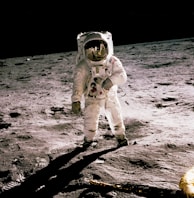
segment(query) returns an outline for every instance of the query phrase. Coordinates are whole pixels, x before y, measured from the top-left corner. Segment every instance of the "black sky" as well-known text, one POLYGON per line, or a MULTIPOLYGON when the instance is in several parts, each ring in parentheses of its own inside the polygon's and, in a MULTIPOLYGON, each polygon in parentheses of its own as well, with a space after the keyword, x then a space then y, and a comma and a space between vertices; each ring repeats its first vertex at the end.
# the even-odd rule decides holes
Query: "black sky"
POLYGON ((84 1, 84 3, 80 1, 72 1, 65 5, 63 1, 57 3, 49 2, 42 3, 34 1, 30 3, 8 3, 1 5, 2 12, 0 13, 1 31, 0 42, 1 40, 0 58, 28 55, 76 50, 76 37, 78 33, 91 30, 102 31, 107 30, 113 33, 113 37, 114 45, 126 44, 168 39, 189 37, 194 36, 193 26, 194 18, 194 11, 193 6, 185 2, 173 4, 168 2, 159 3, 157 0, 155 4, 148 1, 135 1, 135 3, 131 3, 130 1, 123 1, 108 3, 110 2, 100 4, 99 1, 84 1))

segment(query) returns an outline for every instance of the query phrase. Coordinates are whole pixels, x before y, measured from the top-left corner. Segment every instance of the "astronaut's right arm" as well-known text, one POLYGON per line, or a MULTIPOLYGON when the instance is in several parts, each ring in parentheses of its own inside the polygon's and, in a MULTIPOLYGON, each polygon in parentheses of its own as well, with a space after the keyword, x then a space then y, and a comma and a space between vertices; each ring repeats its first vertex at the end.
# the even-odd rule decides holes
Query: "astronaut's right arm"
POLYGON ((79 63, 75 66, 73 77, 73 87, 71 99, 72 103, 72 111, 77 114, 78 113, 81 111, 81 102, 82 96, 84 93, 86 86, 86 82, 88 78, 88 72, 86 64, 83 61, 79 63))

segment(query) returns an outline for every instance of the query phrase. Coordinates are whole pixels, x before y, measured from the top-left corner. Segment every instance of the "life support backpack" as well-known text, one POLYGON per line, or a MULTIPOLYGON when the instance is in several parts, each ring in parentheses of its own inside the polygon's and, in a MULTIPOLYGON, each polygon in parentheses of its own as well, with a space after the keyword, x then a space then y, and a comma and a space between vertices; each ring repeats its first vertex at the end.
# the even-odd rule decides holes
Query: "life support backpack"
POLYGON ((87 42, 94 40, 101 40, 107 43, 108 53, 108 55, 113 55, 113 46, 112 35, 111 33, 107 31, 103 32, 99 32, 91 31, 90 32, 86 32, 82 33, 82 32, 77 35, 77 47, 78 49, 76 57, 76 64, 83 59, 87 57, 85 57, 85 52, 84 48, 87 42))

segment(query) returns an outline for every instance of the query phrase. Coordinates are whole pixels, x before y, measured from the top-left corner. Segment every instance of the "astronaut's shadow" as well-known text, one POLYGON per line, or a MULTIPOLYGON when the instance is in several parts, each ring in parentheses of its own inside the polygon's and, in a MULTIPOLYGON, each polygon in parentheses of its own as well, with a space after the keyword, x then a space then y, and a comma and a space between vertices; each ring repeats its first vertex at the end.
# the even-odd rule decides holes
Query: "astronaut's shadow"
POLYGON ((93 154, 86 155, 79 160, 69 166, 65 167, 70 160, 81 153, 85 151, 85 149, 81 147, 77 147, 71 152, 63 155, 50 162, 48 166, 38 171, 33 175, 28 178, 19 186, 13 188, 0 194, 0 197, 4 198, 7 197, 16 197, 25 198, 30 196, 38 198, 39 197, 43 197, 50 198, 62 191, 72 180, 80 177, 80 172, 91 163, 102 155, 115 150, 119 148, 117 147, 111 148, 92 153, 93 154))

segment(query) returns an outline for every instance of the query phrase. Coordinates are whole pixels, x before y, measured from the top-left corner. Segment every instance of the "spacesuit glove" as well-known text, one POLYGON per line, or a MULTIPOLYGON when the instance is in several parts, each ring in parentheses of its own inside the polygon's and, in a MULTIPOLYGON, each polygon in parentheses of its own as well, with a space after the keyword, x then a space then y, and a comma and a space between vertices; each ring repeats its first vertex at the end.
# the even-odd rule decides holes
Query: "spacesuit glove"
POLYGON ((108 78, 107 79, 103 81, 102 86, 102 88, 106 89, 104 90, 109 90, 113 85, 112 81, 108 78))
POLYGON ((78 102, 73 102, 72 105, 72 112, 76 114, 80 113, 81 111, 81 106, 80 101, 76 101, 78 102))

